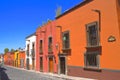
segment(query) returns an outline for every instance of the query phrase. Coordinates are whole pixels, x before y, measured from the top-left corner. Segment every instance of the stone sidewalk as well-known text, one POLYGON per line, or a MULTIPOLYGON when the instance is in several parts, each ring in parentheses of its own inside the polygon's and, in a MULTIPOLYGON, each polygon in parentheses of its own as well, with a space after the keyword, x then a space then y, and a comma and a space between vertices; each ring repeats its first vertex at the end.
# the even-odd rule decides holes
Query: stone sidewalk
POLYGON ((11 66, 7 66, 10 67, 15 68, 20 70, 24 70, 29 72, 38 73, 45 75, 51 78, 54 77, 62 79, 61 80, 65 79, 63 80, 97 80, 95 79, 86 78, 80 77, 76 77, 64 75, 60 74, 61 75, 52 73, 41 72, 32 70, 27 70, 23 68, 19 68, 11 66))
POLYGON ((95 79, 86 78, 80 77, 76 77, 64 75, 60 74, 61 75, 50 73, 42 73, 53 77, 57 77, 62 79, 71 80, 97 80, 95 79))

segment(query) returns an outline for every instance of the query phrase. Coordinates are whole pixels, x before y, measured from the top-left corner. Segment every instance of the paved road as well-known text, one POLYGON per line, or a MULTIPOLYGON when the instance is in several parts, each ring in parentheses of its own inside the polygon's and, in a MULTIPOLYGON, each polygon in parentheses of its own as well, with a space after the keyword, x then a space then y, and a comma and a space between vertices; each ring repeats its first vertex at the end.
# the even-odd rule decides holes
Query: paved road
POLYGON ((69 80, 67 79, 62 79, 55 77, 47 75, 40 73, 32 72, 25 70, 23 70, 19 69, 6 66, 2 67, 0 69, 0 80, 69 80))

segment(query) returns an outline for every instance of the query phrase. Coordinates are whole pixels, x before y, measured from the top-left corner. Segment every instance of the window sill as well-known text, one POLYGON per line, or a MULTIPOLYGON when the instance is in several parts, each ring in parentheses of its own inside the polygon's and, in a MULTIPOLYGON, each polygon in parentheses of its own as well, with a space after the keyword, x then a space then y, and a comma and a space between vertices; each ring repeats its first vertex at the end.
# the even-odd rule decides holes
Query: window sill
POLYGON ((61 50, 66 51, 68 51, 72 49, 70 48, 64 48, 61 50))
POLYGON ((53 51, 48 51, 48 54, 53 54, 53 51))
POLYGON ((100 55, 102 48, 102 46, 87 46, 87 48, 86 46, 87 52, 91 52, 98 51, 100 55))
POLYGON ((62 49, 63 53, 65 53, 67 55, 71 55, 71 48, 64 48, 62 49))
POLYGON ((86 48, 100 48, 102 46, 99 45, 95 45, 97 46, 86 46, 86 48))
POLYGON ((84 70, 92 71, 101 72, 101 69, 98 67, 84 67, 84 70))
POLYGON ((43 55, 43 52, 38 53, 41 55, 43 55))

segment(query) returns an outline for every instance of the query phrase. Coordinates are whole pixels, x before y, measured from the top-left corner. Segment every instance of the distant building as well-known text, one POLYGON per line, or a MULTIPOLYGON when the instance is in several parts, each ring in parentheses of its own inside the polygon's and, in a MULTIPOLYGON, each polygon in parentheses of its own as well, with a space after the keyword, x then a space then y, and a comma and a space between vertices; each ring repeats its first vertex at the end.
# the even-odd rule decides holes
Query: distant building
POLYGON ((19 67, 20 63, 20 56, 18 55, 20 55, 18 50, 17 49, 14 53, 14 65, 15 67, 19 67))
POLYGON ((4 54, 4 61, 5 65, 9 65, 14 66, 14 52, 8 52, 4 54))
POLYGON ((26 64, 25 66, 26 62, 25 61, 26 57, 25 59, 26 54, 25 56, 25 50, 19 50, 19 56, 20 62, 19 67, 21 68, 25 68, 26 64))
POLYGON ((4 61, 4 59, 3 54, 0 54, 0 63, 3 63, 4 61))
POLYGON ((36 37, 35 33, 32 34, 26 37, 26 49, 25 47, 26 55, 26 69, 30 70, 29 69, 35 70, 35 65, 36 65, 35 61, 36 57, 36 51, 35 53, 36 47, 36 37))

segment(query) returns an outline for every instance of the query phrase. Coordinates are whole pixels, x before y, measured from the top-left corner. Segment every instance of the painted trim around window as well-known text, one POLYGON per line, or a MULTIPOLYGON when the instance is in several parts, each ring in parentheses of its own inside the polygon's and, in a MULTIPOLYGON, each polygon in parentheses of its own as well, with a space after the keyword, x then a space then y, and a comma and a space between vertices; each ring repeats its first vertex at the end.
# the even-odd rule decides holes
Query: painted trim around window
POLYGON ((84 67, 87 71, 89 69, 92 70, 98 70, 99 72, 100 68, 100 56, 99 52, 95 51, 96 52, 88 52, 84 53, 84 67), (87 54, 96 54, 96 58, 97 66, 91 66, 87 65, 87 54))
POLYGON ((62 48, 63 50, 70 49, 70 31, 68 30, 63 32, 62 33, 62 48), (69 35, 69 48, 65 48, 64 45, 63 37, 65 33, 66 34, 67 32, 69 35))
POLYGON ((86 27, 86 37, 87 43, 87 47, 96 47, 100 46, 100 35, 98 34, 100 34, 99 30, 100 32, 98 22, 96 21, 94 22, 92 22, 85 25, 86 27), (96 30, 97 30, 96 34, 97 36, 97 45, 90 45, 89 35, 88 30, 89 26, 90 27, 94 25, 96 25, 96 30))

